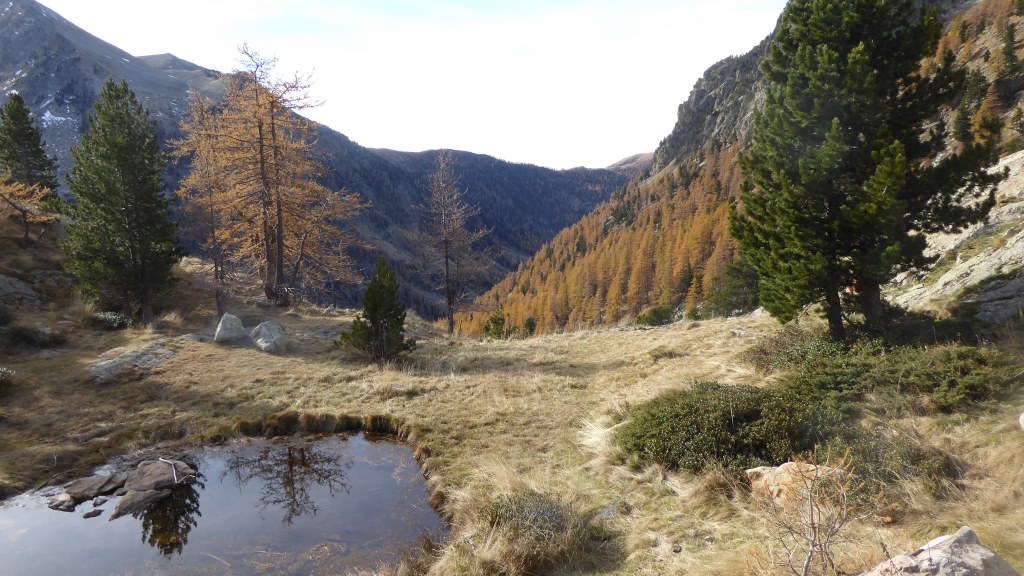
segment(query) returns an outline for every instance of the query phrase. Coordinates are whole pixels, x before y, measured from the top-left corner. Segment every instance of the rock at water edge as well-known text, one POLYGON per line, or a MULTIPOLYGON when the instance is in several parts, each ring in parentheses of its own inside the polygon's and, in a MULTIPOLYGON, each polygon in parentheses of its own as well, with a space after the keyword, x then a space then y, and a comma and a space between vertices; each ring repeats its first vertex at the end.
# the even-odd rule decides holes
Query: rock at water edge
POLYGON ((102 495, 110 494, 125 484, 128 475, 122 474, 113 474, 111 475, 103 475, 79 479, 72 482, 65 487, 65 491, 78 503, 95 498, 102 495))
POLYGON ((122 516, 140 514, 147 511, 159 502, 170 495, 172 491, 166 490, 129 491, 118 503, 109 520, 114 520, 122 516))
POLYGON ((242 322, 238 317, 226 312, 222 317, 217 327, 214 338, 214 342, 219 343, 226 343, 235 342, 246 339, 248 336, 242 322))
POLYGON ((194 482, 197 472, 186 463, 174 460, 148 460, 140 463, 135 471, 130 474, 124 486, 129 492, 134 491, 138 492, 164 489, 173 487, 178 484, 194 482))
POLYGON ((62 493, 50 498, 47 502, 47 506, 54 510, 68 512, 74 511, 76 504, 75 500, 67 493, 62 493))
POLYGON ((281 353, 287 351, 287 344, 283 327, 279 323, 272 321, 268 321, 260 324, 253 330, 251 335, 258 349, 265 352, 272 353, 281 353))

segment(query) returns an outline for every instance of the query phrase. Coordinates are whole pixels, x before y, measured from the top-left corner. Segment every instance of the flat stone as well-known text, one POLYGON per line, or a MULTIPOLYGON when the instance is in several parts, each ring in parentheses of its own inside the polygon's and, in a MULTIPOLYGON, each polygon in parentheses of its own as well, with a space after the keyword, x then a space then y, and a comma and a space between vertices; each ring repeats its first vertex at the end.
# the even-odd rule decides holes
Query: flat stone
POLYGON ((253 330, 251 335, 258 349, 265 352, 272 353, 281 353, 287 351, 287 344, 284 329, 279 323, 272 321, 268 321, 260 324, 253 330))
POLYGON ((67 493, 62 493, 49 499, 46 505, 51 509, 60 511, 69 512, 74 511, 76 504, 75 500, 67 493))
POLYGON ((240 318, 226 312, 221 318, 217 327, 214 338, 214 342, 219 343, 228 343, 235 342, 246 339, 248 335, 240 318))
POLYGON ((976 534, 969 527, 965 526, 954 534, 940 537, 933 540, 909 555, 900 555, 884 562, 871 571, 863 573, 862 576, 1021 576, 1012 567, 992 551, 981 544, 976 534))
POLYGON ((109 520, 113 520, 126 515, 134 515, 141 514, 147 511, 159 502, 170 495, 172 491, 166 490, 129 491, 118 503, 110 517, 109 520))
POLYGON ((173 460, 150 460, 141 462, 136 470, 130 474, 125 484, 125 488, 130 492, 134 491, 138 492, 164 489, 173 487, 177 484, 189 483, 195 480, 197 472, 186 463, 173 460))
POLYGON ((110 494, 125 484, 128 475, 122 474, 112 474, 110 475, 102 475, 79 479, 72 482, 65 487, 65 491, 78 503, 95 498, 101 495, 105 495, 110 494))
POLYGON ((152 345, 141 349, 133 350, 125 348, 115 348, 104 353, 90 368, 90 373, 96 381, 101 382, 111 379, 129 367, 148 369, 157 367, 177 355, 174 351, 164 348, 158 345, 152 345))
POLYGON ((103 509, 95 508, 83 514, 83 518, 93 518, 99 516, 103 513, 103 509))

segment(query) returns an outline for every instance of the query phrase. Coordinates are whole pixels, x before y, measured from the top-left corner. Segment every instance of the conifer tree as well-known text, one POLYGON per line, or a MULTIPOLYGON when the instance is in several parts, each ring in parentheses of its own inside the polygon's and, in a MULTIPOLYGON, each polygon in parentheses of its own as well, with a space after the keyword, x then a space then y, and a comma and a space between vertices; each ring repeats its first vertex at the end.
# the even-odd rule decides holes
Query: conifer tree
POLYGON ((88 131, 72 152, 75 163, 68 177, 68 187, 77 200, 71 211, 71 220, 63 246, 69 257, 67 268, 76 275, 86 293, 108 299, 130 314, 140 310, 143 323, 151 323, 155 298, 172 284, 170 269, 182 254, 174 238, 176 227, 169 219, 170 201, 164 194, 163 171, 165 163, 156 139, 155 125, 124 80, 117 84, 111 79, 106 82, 88 120, 88 131))
POLYGON ((866 320, 873 326, 882 320, 881 287, 900 271, 926 265, 924 232, 957 230, 984 217, 994 202, 993 187, 1003 176, 985 171, 996 159, 997 123, 983 121, 975 138, 956 153, 934 161, 949 141, 945 124, 936 121, 938 108, 953 104, 964 88, 965 73, 955 68, 953 55, 949 52, 927 77, 921 74, 920 61, 934 52, 942 29, 935 11, 920 12, 913 0, 794 0, 786 6, 777 34, 762 65, 769 84, 765 105, 756 117, 751 149, 740 159, 745 177, 742 212, 733 210, 730 227, 745 257, 759 271, 761 304, 781 321, 790 320, 803 306, 823 300, 832 337, 846 334, 840 293, 853 285, 866 320))
POLYGON ((406 308, 398 296, 398 284, 394 274, 387 264, 383 257, 378 257, 374 273, 370 279, 364 297, 362 314, 353 321, 351 330, 341 334, 337 342, 338 346, 349 346, 368 353, 381 365, 386 361, 394 359, 415 347, 415 342, 404 337, 404 324, 406 317, 406 308))
POLYGON ((8 100, 0 110, 0 171, 7 171, 12 181, 28 186, 38 186, 53 191, 58 187, 54 174, 56 167, 55 160, 47 154, 39 129, 23 99, 18 93, 12 93, 8 100))

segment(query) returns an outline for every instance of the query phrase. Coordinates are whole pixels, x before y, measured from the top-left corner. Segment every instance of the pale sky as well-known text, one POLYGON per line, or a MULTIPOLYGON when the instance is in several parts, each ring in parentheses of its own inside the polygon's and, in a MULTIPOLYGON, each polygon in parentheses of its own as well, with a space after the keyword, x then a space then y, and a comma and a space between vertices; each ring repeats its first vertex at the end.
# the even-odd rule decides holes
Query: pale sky
POLYGON ((726 56, 745 53, 770 33, 786 1, 776 0, 379 0, 41 0, 43 4, 89 32, 133 54, 144 55, 169 52, 204 67, 225 71, 239 67, 237 47, 245 42, 265 56, 276 56, 281 77, 304 71, 313 74, 313 95, 325 104, 303 114, 341 132, 363 146, 410 151, 451 148, 555 168, 607 166, 627 156, 653 150, 674 125, 677 108, 706 68, 726 56))

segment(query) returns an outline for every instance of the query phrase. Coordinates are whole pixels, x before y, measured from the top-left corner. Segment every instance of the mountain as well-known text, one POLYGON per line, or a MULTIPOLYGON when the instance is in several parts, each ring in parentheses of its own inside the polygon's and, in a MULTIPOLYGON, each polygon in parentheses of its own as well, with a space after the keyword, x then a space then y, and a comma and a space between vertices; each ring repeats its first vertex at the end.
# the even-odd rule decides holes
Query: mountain
MULTIPOLYGON (((748 53, 724 59, 708 68, 678 109, 676 124, 654 153, 647 177, 630 183, 573 226, 561 232, 508 277, 478 299, 479 311, 459 316, 460 329, 469 333, 480 333, 491 314, 498 311, 506 317, 506 324, 523 329, 531 318, 542 333, 629 322, 650 305, 668 305, 680 311, 698 309, 709 293, 714 293, 737 257, 737 248, 728 231, 728 203, 740 195, 741 176, 736 156, 748 144, 755 109, 764 99, 764 81, 759 65, 772 39, 771 34, 748 53)), ((1024 20, 1014 14, 1014 3, 1008 0, 921 0, 926 7, 937 7, 947 22, 948 31, 939 49, 953 49, 961 63, 981 72, 994 84, 984 105, 1003 114, 1008 127, 1004 137, 1008 152, 1024 146, 1024 117, 1019 96, 1024 79, 1020 71, 1008 78, 1000 76, 998 65, 1002 31, 1011 17, 1024 30, 1024 20)))
MULTIPOLYGON (((215 99, 224 94, 220 74, 167 54, 136 57, 90 34, 33 0, 0 0, 0 94, 19 91, 39 119, 44 137, 63 174, 72 165, 69 151, 86 128, 86 119, 102 85, 110 77, 127 80, 155 122, 162 141, 180 136, 178 125, 183 111, 187 109, 187 92, 191 87, 215 99)), ((629 180, 629 172, 623 168, 557 170, 506 162, 483 155, 457 151, 454 157, 470 202, 482 208, 474 225, 494 228, 486 246, 496 257, 491 276, 480 284, 484 289, 505 275, 567 225, 577 221, 629 180)), ((374 206, 351 225, 360 241, 373 248, 356 250, 357 263, 364 272, 370 270, 377 254, 385 254, 394 265, 407 302, 424 315, 434 315, 440 310, 440 301, 416 269, 416 247, 408 234, 419 226, 418 206, 426 202, 424 184, 435 154, 431 152, 410 153, 363 148, 339 132, 319 125, 316 136, 327 162, 326 184, 359 193, 374 206)), ((357 304, 360 288, 350 287, 335 301, 341 305, 357 304)), ((172 164, 167 173, 168 187, 173 190, 185 167, 172 164)))

